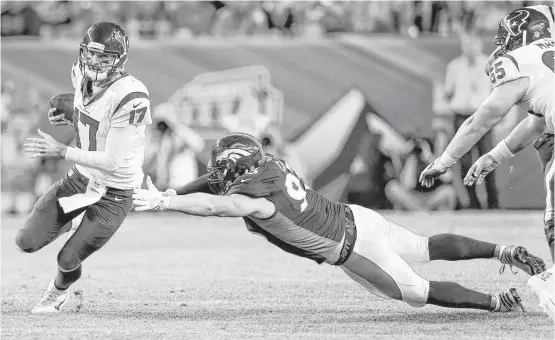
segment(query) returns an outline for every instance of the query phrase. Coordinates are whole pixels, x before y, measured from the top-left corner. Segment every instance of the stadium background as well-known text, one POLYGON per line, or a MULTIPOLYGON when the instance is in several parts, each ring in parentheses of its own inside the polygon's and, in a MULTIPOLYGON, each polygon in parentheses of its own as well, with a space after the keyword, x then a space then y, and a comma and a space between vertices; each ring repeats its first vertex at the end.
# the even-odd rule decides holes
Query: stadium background
MULTIPOLYGON (((255 66, 235 73, 266 79, 255 86, 255 95, 268 106, 253 115, 268 115, 307 166, 314 187, 336 198, 348 199, 350 187, 363 187, 376 194, 365 204, 377 208, 391 208, 383 197, 383 190, 372 185, 383 180, 371 171, 356 175, 352 173, 352 163, 360 154, 359 145, 372 129, 361 128, 367 114, 375 114, 384 119, 393 131, 404 136, 434 137, 434 86, 442 82, 447 63, 460 54, 459 34, 464 30, 480 35, 486 55, 492 50, 492 40, 499 18, 510 9, 522 5, 542 3, 526 1, 475 2, 413 1, 383 2, 379 1, 265 2, 21 2, 3 1, 2 6, 2 191, 4 199, 3 209, 15 213, 13 207, 24 212, 40 191, 67 169, 67 164, 47 161, 42 163, 27 159, 21 154, 21 141, 38 127, 69 143, 73 136, 72 129, 51 127, 46 120, 48 97, 61 92, 70 92, 69 67, 78 55, 78 42, 87 26, 100 19, 120 22, 130 32, 131 48, 127 70, 145 83, 150 90, 154 120, 171 116, 174 123, 189 126, 205 140, 204 151, 196 153, 199 173, 203 172, 207 149, 214 138, 227 130, 218 119, 233 110, 219 101, 218 94, 201 96, 200 116, 211 116, 203 120, 178 105, 169 115, 165 103, 177 103, 183 99, 184 86, 202 73, 255 66), (330 128, 345 119, 344 114, 358 123, 344 135, 330 128), (321 141, 330 138, 338 140, 337 152, 331 156, 319 146, 321 141), (322 128, 303 140, 304 134, 327 116, 330 130, 322 128), (352 103, 336 109, 334 114, 329 113, 341 99, 352 103), (352 114, 343 110, 361 111, 352 114)), ((544 206, 542 177, 531 147, 497 169, 500 208, 540 209, 544 206)), ((494 142, 504 137, 518 120, 512 119, 501 124, 495 131, 494 142)), ((379 153, 377 145, 371 145, 362 152, 379 153)), ((247 99, 235 98, 239 112, 247 99)), ((239 120, 248 121, 254 118, 243 115, 239 120)))

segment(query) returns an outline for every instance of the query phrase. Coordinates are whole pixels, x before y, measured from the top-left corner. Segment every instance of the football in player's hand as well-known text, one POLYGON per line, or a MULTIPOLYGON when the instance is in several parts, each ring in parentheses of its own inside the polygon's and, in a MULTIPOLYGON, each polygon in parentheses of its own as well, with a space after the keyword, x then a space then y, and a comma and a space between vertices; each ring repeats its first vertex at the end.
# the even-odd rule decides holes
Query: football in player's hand
POLYGON ((52 114, 57 115, 64 113, 65 119, 72 123, 73 119, 73 111, 74 93, 63 93, 54 96, 50 99, 49 104, 50 102, 50 107, 57 110, 52 114))

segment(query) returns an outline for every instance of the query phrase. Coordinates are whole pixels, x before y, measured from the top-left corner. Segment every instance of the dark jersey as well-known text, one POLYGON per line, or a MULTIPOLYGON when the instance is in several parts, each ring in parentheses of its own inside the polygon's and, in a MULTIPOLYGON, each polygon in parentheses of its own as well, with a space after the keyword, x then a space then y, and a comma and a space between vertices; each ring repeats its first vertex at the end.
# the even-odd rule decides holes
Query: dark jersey
POLYGON ((245 174, 237 178, 228 190, 227 195, 238 194, 254 197, 263 197, 273 202, 276 208, 274 215, 267 219, 259 219, 249 216, 244 218, 248 228, 251 232, 263 235, 271 242, 287 252, 300 256, 312 259, 319 263, 337 260, 340 245, 345 233, 345 207, 342 203, 333 202, 307 187, 304 183, 285 162, 269 155, 263 165, 256 170, 245 174))

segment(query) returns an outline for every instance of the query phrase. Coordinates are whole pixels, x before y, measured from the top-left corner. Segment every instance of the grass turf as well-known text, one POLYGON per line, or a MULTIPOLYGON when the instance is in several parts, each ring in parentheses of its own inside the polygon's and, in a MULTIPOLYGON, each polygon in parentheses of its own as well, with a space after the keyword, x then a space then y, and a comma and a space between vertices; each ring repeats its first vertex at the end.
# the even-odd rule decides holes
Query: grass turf
MULTIPOLYGON (((82 279, 75 284, 73 298, 62 313, 55 315, 31 315, 29 311, 40 298, 56 270, 56 255, 67 237, 62 236, 52 244, 32 255, 19 252, 14 242, 15 235, 23 220, 3 218, 1 228, 1 285, 2 339, 252 339, 368 339, 372 338, 397 339, 554 339, 554 324, 539 309, 537 299, 526 288, 527 275, 521 272, 513 276, 507 268, 503 275, 498 274, 499 264, 493 260, 477 260, 454 263, 440 261, 413 268, 426 279, 455 281, 468 287, 493 294, 510 287, 517 287, 528 313, 495 314, 481 311, 453 310, 430 306, 417 309, 400 302, 382 299, 370 294, 347 277, 340 269, 327 265, 317 265, 310 261, 284 253, 261 238, 247 232, 240 220, 191 217, 169 214, 132 214, 108 244, 84 262, 82 279)), ((388 218, 424 235, 452 232, 496 243, 520 244, 547 260, 549 256, 543 233, 542 212, 501 212, 491 213, 385 214, 388 218)))

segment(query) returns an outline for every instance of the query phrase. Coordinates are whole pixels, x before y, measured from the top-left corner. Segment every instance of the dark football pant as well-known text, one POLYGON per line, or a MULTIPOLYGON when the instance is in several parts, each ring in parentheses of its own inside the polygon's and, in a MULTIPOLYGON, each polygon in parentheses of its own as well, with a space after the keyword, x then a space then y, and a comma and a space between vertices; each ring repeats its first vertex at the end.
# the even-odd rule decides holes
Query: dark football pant
POLYGON ((99 201, 89 206, 65 214, 58 202, 59 198, 86 192, 88 180, 74 168, 60 180, 53 185, 48 190, 35 204, 23 227, 19 231, 16 238, 16 243, 23 251, 31 253, 36 251, 55 240, 58 236, 70 230, 71 220, 84 212, 84 216, 77 230, 65 244, 58 255, 58 264, 61 270, 68 271, 76 269, 86 258, 106 244, 118 229, 132 207, 132 190, 124 190, 109 188, 99 201))
POLYGON ((544 229, 547 240, 550 247, 552 259, 554 258, 553 249, 555 240, 554 221, 554 175, 555 170, 554 161, 554 135, 551 133, 544 133, 535 141, 534 146, 537 151, 537 154, 540 161, 545 178, 546 198, 546 204, 544 216, 544 229))

